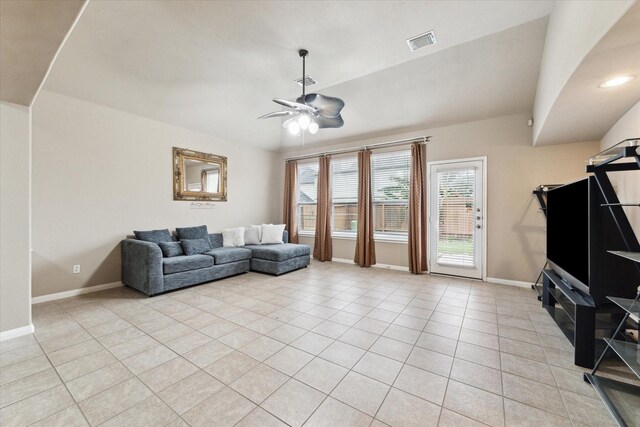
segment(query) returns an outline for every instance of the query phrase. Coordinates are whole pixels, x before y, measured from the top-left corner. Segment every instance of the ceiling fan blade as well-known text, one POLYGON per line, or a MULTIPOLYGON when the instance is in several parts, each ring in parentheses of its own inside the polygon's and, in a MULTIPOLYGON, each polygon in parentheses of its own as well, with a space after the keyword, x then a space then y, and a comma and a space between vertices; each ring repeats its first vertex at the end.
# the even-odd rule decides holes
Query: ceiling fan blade
POLYGON ((341 116, 339 115, 335 117, 326 117, 320 116, 313 119, 313 121, 317 123, 320 128, 339 128, 343 126, 344 122, 341 116))
POLYGON ((301 111, 309 112, 313 111, 313 108, 306 105, 305 104, 292 101, 284 99, 274 98, 273 101, 278 104, 301 111))
POLYGON ((319 115, 328 118, 333 118, 338 117, 345 104, 344 101, 338 98, 314 93, 309 93, 304 98, 304 103, 308 106, 318 110, 319 115))
POLYGON ((292 111, 276 111, 278 112, 274 112, 266 114, 262 116, 258 117, 258 119, 264 119, 276 117, 281 117, 296 114, 296 112, 292 111))

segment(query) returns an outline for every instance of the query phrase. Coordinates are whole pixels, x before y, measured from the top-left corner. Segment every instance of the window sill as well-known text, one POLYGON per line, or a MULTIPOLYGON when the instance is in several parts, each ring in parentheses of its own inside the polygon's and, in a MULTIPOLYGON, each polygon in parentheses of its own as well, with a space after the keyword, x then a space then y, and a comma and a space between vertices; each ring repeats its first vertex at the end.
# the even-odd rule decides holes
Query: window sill
MULTIPOLYGON (((408 237, 404 236, 375 235, 374 236, 375 242, 385 243, 406 244, 408 243, 408 237)), ((356 240, 356 233, 339 233, 335 232, 337 233, 332 233, 332 239, 341 240, 356 240)), ((297 234, 301 237, 311 238, 315 237, 315 232, 300 232, 297 234)))

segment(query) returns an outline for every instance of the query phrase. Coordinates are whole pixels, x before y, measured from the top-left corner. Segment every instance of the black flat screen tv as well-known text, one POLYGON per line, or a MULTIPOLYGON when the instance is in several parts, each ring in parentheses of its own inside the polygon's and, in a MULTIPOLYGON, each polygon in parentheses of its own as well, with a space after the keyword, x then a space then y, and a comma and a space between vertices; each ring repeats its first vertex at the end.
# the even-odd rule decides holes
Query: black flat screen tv
POLYGON ((594 303, 599 306, 607 302, 606 296, 614 296, 632 298, 636 296, 636 289, 640 284, 640 273, 633 262, 607 252, 609 250, 627 250, 624 242, 607 207, 602 207, 603 200, 596 179, 593 176, 549 190, 547 194, 547 259, 552 270, 573 287, 593 299, 594 303))

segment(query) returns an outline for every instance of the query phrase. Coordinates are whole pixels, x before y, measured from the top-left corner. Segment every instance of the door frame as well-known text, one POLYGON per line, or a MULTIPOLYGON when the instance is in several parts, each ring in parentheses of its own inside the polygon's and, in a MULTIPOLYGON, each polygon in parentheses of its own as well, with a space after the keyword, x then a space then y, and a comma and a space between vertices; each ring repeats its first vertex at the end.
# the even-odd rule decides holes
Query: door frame
MULTIPOLYGON (((482 162, 482 202, 483 206, 482 225, 482 242, 481 246, 482 266, 482 281, 486 282, 488 277, 487 266, 487 216, 488 212, 487 197, 487 156, 482 156, 478 157, 466 158, 449 160, 431 161, 427 161, 427 221, 428 225, 427 236, 427 254, 428 270, 431 275, 431 252, 433 241, 431 234, 431 203, 432 199, 431 190, 431 166, 437 165, 450 164, 478 161, 482 162)), ((467 278, 472 280, 474 278, 467 278)))

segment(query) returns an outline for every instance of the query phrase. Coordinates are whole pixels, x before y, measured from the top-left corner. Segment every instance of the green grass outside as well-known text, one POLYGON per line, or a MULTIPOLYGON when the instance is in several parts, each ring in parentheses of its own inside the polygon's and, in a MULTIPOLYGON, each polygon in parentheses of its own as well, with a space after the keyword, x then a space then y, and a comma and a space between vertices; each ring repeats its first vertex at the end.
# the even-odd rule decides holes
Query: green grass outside
POLYGON ((443 249, 446 247, 447 254, 456 254, 473 255, 474 252, 473 241, 472 239, 444 239, 442 238, 438 240, 438 247, 443 249))

